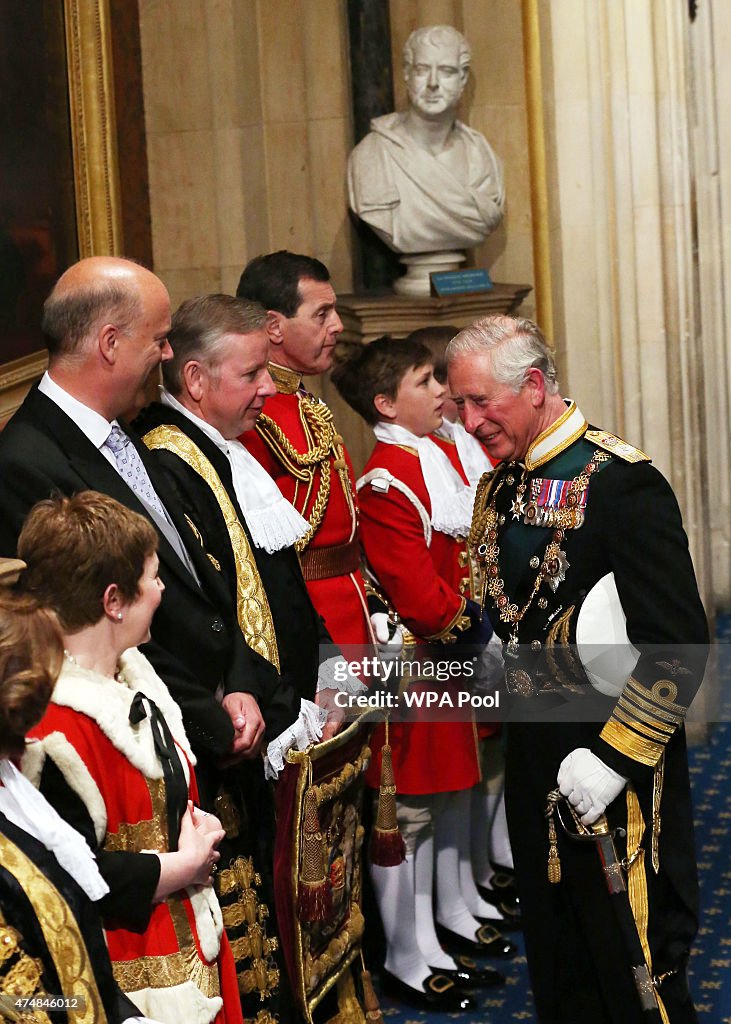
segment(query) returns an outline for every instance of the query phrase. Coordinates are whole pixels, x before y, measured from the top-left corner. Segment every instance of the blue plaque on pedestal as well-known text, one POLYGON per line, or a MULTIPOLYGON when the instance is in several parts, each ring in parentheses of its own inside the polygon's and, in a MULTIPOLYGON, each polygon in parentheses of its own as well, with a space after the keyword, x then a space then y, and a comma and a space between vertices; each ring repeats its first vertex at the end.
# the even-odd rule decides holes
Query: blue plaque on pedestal
POLYGON ((454 271, 434 272, 430 274, 432 293, 440 297, 481 293, 492 290, 493 284, 485 268, 454 271))

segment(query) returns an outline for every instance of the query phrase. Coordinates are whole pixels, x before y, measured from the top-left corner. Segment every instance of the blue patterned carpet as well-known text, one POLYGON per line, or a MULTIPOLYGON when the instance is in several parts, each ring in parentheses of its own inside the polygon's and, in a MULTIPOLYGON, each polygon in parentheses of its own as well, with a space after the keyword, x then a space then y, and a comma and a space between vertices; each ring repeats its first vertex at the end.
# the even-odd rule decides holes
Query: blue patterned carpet
MULTIPOLYGON (((701 907, 700 926, 690 965, 691 988, 701 1022, 709 1024, 731 1024, 731 712, 718 716, 726 720, 714 725, 709 744, 692 748, 689 757, 694 799, 701 907)), ((505 1024, 512 1021, 536 1021, 520 934, 515 932, 509 936, 520 945, 520 955, 508 963, 489 961, 506 975, 506 987, 483 994, 478 1010, 472 1014, 440 1014, 415 1011, 382 995, 381 1002, 383 1014, 390 1024, 446 1024, 447 1020, 475 1024, 505 1024)), ((718 637, 722 644, 731 643, 731 615, 719 620, 718 637)), ((723 686, 726 692, 731 691, 731 686, 723 686)))

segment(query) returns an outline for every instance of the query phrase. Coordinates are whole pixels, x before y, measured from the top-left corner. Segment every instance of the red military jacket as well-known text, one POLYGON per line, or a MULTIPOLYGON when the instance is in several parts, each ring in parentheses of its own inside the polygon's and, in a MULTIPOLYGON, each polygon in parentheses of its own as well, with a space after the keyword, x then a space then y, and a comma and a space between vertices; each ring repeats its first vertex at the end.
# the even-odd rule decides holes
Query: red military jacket
MULTIPOLYGON (((427 545, 423 518, 414 502, 393 485, 385 492, 372 486, 372 482, 360 486, 361 535, 366 558, 388 600, 410 632, 420 639, 441 639, 448 635, 464 613, 465 598, 470 596, 465 542, 434 530, 427 545)), ((393 750, 394 775, 398 794, 413 795, 465 789, 475 784, 480 778, 474 721, 419 722, 390 724, 389 740, 393 750)), ((373 469, 386 469, 412 492, 429 517, 431 508, 416 449, 377 442, 366 466, 363 481, 373 469)), ((366 778, 370 785, 377 787, 380 775, 380 748, 383 742, 383 727, 379 727, 372 738, 374 757, 366 778)))
POLYGON ((284 495, 310 523, 312 531, 309 539, 297 545, 308 590, 314 606, 323 619, 333 641, 338 645, 371 643, 371 637, 364 582, 359 566, 360 555, 357 504, 352 466, 341 436, 335 430, 331 411, 328 405, 301 389, 299 374, 269 365, 279 393, 268 400, 254 430, 246 432, 239 439, 274 479, 284 495))

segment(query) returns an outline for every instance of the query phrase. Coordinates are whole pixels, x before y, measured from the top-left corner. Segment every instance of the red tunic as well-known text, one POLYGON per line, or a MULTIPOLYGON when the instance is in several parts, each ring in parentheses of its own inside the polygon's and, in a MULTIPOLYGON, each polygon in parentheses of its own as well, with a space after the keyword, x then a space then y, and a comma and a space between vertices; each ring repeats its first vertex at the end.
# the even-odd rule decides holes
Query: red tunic
MULTIPOLYGON (((455 442, 437 435, 431 435, 431 438, 445 453, 454 467, 463 479, 466 479, 459 456, 455 442)), ((478 722, 476 726, 478 738, 483 739, 494 735, 499 732, 499 727, 496 723, 478 722)))
MULTIPOLYGON (((467 550, 465 542, 436 531, 432 531, 431 544, 427 546, 422 519, 412 501, 393 486, 385 494, 366 483, 359 492, 362 540, 366 556, 385 594, 408 630, 418 638, 437 638, 447 633, 464 611, 464 595, 468 597, 469 574, 460 564, 460 555, 467 550)), ((470 721, 391 723, 390 730, 396 787, 399 793, 413 795, 459 790, 473 786, 480 778, 474 722, 470 721)), ((376 468, 386 469, 412 491, 430 516, 431 507, 415 449, 377 442, 365 469, 365 474, 376 468)), ((373 736, 374 757, 366 778, 370 785, 378 787, 380 774, 380 748, 383 742, 383 727, 378 727, 373 736)))
POLYGON ((325 404, 300 390, 292 394, 279 393, 266 401, 264 416, 259 419, 256 429, 243 434, 240 439, 276 482, 283 494, 311 524, 317 519, 316 529, 304 552, 303 570, 311 599, 336 645, 372 643, 363 579, 359 568, 354 563, 352 571, 330 575, 317 579, 308 578, 307 558, 314 554, 329 558, 334 550, 350 544, 355 551, 358 540, 358 519, 352 466, 340 436, 334 431, 331 412, 325 404), (285 437, 295 454, 289 453, 278 432, 285 437), (318 446, 323 450, 321 458, 316 457, 318 446))

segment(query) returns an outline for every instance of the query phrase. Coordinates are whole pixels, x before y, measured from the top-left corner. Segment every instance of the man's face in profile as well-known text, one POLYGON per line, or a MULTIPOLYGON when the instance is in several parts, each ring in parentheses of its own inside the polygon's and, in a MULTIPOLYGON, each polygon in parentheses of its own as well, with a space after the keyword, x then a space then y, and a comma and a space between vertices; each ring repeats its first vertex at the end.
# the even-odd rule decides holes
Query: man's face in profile
POLYGON ((434 43, 425 41, 418 43, 414 50, 412 64, 405 69, 405 78, 410 104, 425 118, 439 118, 447 112, 452 112, 457 106, 468 77, 468 67, 460 67, 458 41, 434 43))

